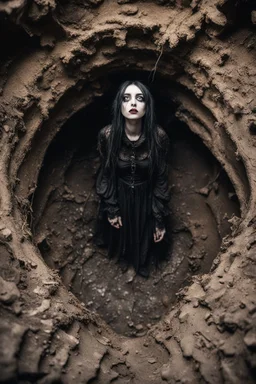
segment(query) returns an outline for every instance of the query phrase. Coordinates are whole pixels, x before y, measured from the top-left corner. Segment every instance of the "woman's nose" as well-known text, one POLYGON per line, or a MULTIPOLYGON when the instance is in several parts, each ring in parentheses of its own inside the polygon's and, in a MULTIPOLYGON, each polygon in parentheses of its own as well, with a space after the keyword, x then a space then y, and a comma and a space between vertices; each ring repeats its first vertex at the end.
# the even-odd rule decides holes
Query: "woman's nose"
POLYGON ((131 99, 131 104, 132 106, 136 106, 136 99, 134 98, 135 99, 131 99))

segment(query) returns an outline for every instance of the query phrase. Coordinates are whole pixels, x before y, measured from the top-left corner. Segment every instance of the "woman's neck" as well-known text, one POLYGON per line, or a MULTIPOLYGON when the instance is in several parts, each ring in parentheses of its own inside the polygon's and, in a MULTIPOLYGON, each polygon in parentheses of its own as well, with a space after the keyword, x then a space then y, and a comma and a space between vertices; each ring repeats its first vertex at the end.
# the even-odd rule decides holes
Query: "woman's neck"
POLYGON ((137 140, 141 134, 142 126, 142 119, 130 120, 126 119, 125 126, 125 132, 127 136, 130 140, 137 140))

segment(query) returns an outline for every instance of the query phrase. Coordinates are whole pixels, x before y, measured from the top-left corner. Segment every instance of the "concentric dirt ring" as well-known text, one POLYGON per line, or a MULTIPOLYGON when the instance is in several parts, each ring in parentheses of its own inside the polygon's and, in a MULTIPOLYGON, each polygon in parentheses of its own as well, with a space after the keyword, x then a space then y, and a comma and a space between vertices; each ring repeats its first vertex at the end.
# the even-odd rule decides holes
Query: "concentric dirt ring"
POLYGON ((5 346, 1 363, 2 381, 30 382, 45 376, 42 382, 53 382, 58 379, 65 383, 80 382, 153 383, 182 381, 188 383, 253 382, 255 339, 255 299, 253 295, 255 229, 255 160, 254 139, 250 127, 255 118, 254 44, 250 28, 241 28, 228 36, 218 37, 226 22, 225 16, 212 4, 205 2, 198 6, 185 8, 162 6, 147 2, 126 5, 105 1, 95 9, 74 5, 71 21, 67 21, 70 10, 68 4, 42 6, 23 15, 25 28, 41 37, 41 46, 32 47, 24 56, 13 57, 4 76, 2 96, 1 171, 1 248, 4 266, 14 272, 3 276, 3 292, 9 280, 8 291, 12 293, 9 298, 3 297, 1 338, 5 346), (107 74, 144 69, 156 82, 158 73, 174 85, 167 94, 179 107, 177 116, 189 126, 202 140, 226 171, 235 189, 240 203, 242 219, 233 218, 233 234, 224 239, 211 273, 195 278, 193 284, 179 293, 178 302, 169 314, 143 338, 136 340, 122 338, 113 333, 98 317, 84 309, 74 297, 67 292, 57 275, 46 266, 33 242, 26 220, 42 163, 48 147, 58 131, 71 116, 108 90, 107 74), (50 29, 44 31, 38 20, 45 26, 49 21, 50 29), (46 24, 45 13, 49 18, 46 24))

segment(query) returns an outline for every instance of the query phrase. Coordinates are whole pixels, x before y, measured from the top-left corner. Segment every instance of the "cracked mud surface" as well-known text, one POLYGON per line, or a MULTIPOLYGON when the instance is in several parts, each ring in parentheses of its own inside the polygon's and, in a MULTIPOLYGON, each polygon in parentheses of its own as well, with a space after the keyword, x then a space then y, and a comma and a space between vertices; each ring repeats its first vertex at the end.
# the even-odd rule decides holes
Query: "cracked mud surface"
POLYGON ((256 223, 255 218, 256 119, 255 90, 256 9, 254 0, 140 1, 119 0, 57 1, 29 1, 17 0, 0 3, 1 47, 0 72, 0 255, 0 383, 31 383, 152 384, 169 383, 252 384, 255 380, 256 321, 255 278, 256 223), (122 272, 119 266, 105 257, 105 251, 94 248, 92 243, 94 220, 98 202, 93 190, 94 176, 99 161, 94 150, 96 133, 108 120, 111 98, 120 82, 133 76, 150 85, 157 102, 158 120, 172 138, 172 154, 170 160, 170 184, 172 188, 172 211, 170 259, 147 280, 133 276, 132 271, 122 272), (60 138, 68 124, 72 124, 70 133, 62 143, 60 138), (110 285, 105 275, 113 277, 110 285), (55 144, 59 150, 50 152, 55 144), (109 274, 101 273, 104 267, 109 274))

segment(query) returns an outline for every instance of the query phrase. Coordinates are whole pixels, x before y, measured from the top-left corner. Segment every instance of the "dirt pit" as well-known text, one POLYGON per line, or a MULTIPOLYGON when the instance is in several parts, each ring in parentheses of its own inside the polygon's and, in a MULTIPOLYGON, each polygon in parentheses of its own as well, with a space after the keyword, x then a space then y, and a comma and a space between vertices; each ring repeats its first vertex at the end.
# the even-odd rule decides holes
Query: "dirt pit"
POLYGON ((99 314, 117 333, 132 337, 141 337, 172 308, 175 302, 178 291, 190 282, 193 275, 208 273, 219 250, 222 238, 230 232, 230 224, 228 220, 234 215, 239 216, 239 206, 236 194, 224 170, 197 136, 175 117, 175 105, 163 100, 162 94, 157 94, 157 89, 153 89, 156 102, 158 120, 170 137, 169 182, 172 196, 170 204, 171 214, 168 231, 170 240, 168 260, 163 261, 157 269, 152 266, 150 277, 146 279, 140 276, 136 276, 132 267, 124 271, 116 261, 108 259, 106 249, 97 247, 93 241, 99 200, 95 192, 95 183, 99 160, 96 148, 98 130, 108 123, 110 118, 110 104, 114 93, 114 88, 105 95, 96 99, 90 106, 74 115, 64 126, 51 145, 46 155, 33 201, 33 213, 32 224, 35 240, 47 264, 52 268, 58 270, 64 283, 88 309, 99 314))
POLYGON ((117 384, 204 383, 255 383, 256 317, 255 285, 256 269, 256 208, 255 183, 256 154, 255 35, 256 15, 254 0, 223 1, 152 0, 142 1, 127 0, 15 1, 6 0, 0 4, 0 14, 2 34, 0 97, 0 251, 1 257, 0 280, 0 383, 72 384, 77 383, 117 384), (93 247, 93 236, 98 203, 94 188, 99 159, 96 150, 97 132, 110 121, 110 105, 118 86, 123 80, 137 78, 150 85, 156 101, 158 120, 171 138, 170 156, 171 218, 169 228, 171 240, 168 260, 156 271, 152 269, 149 280, 134 275, 133 270, 123 272, 118 264, 107 259, 106 250, 93 247))

